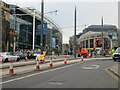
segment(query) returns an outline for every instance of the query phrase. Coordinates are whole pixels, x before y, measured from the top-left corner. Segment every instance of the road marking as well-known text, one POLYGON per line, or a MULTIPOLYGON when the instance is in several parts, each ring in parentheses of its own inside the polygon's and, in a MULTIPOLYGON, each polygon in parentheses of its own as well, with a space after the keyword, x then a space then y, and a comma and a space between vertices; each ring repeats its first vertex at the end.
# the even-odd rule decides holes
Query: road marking
POLYGON ((62 67, 49 70, 37 73, 26 76, 14 79, 2 82, 0 84, 3 84, 8 83, 14 81, 19 80, 33 76, 45 73, 52 71, 53 71, 65 68, 70 67, 74 65, 76 65, 82 62, 79 62, 71 65, 70 65, 62 67))
POLYGON ((85 69, 95 69, 99 68, 99 65, 87 65, 81 68, 85 69))

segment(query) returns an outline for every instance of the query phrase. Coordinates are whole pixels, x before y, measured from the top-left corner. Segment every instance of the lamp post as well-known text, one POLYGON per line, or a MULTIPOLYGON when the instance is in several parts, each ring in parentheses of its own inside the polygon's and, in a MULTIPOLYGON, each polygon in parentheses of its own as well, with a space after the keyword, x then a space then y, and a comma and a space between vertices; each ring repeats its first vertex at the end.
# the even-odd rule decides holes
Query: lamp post
POLYGON ((43 0, 42 0, 41 5, 41 46, 40 44, 41 48, 41 54, 43 50, 43 37, 44 29, 43 24, 44 20, 43 22, 44 14, 43 16, 44 10, 44 4, 43 0))
POLYGON ((75 8, 75 14, 74 19, 75 17, 74 26, 74 56, 76 59, 76 6, 75 8))
POLYGON ((104 51, 104 42, 103 31, 103 27, 104 29, 103 24, 103 16, 101 21, 102 29, 102 51, 104 51))

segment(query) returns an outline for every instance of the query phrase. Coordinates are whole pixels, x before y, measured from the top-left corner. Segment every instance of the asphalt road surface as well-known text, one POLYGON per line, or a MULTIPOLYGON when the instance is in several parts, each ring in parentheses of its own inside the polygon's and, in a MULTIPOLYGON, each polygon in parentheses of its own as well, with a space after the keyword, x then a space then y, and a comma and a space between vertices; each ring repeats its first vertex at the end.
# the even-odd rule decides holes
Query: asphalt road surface
POLYGON ((42 71, 36 71, 29 73, 20 75, 16 75, 11 77, 3 78, 2 87, 5 88, 118 88, 118 81, 113 78, 109 73, 105 71, 105 69, 112 65, 116 64, 118 62, 114 62, 113 60, 93 60, 89 61, 85 61, 68 65, 67 65, 60 67, 50 69, 42 71))

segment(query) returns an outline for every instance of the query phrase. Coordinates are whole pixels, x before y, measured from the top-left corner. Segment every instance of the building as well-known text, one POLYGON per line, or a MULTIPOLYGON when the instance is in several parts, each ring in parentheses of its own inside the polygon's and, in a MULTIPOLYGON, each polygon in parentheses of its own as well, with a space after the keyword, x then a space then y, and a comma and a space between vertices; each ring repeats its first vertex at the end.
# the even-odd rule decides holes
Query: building
MULTIPOLYGON (((70 53, 71 51, 73 55, 74 49, 74 36, 71 36, 69 40, 69 43, 70 53)), ((80 36, 84 33, 78 33, 80 34, 76 35, 76 40, 80 38, 80 36)))
POLYGON ((120 48, 120 2, 119 0, 118 7, 118 44, 120 48))
MULTIPOLYGON (((101 32, 92 32, 90 31, 84 34, 78 39, 77 40, 77 46, 81 48, 85 48, 89 50, 94 50, 96 48, 102 48, 102 43, 101 36, 101 32)), ((112 44, 111 40, 107 34, 105 33, 103 33, 104 41, 104 49, 108 49, 112 48, 112 44)))
POLYGON ((9 44, 10 40, 9 42, 10 34, 9 24, 10 20, 9 18, 10 16, 10 10, 9 5, 5 3, 2 1, 0 1, 0 52, 9 51, 9 44))
MULTIPOLYGON (((116 30, 118 30, 116 26, 112 25, 103 25, 103 32, 108 34, 108 35, 110 38, 112 42, 112 47, 118 47, 118 31, 116 30)), ((95 32, 102 32, 102 26, 100 25, 93 25, 89 26, 89 27, 84 29, 83 32, 84 34, 90 31, 95 32)))
MULTIPOLYGON (((14 37, 12 39, 14 40, 11 40, 13 44, 11 44, 15 47, 11 49, 14 51, 17 50, 32 50, 33 46, 33 16, 34 10, 35 12, 35 49, 40 49, 41 47, 41 16, 39 12, 35 10, 30 8, 21 8, 17 6, 13 5, 10 5, 10 29, 14 31, 15 33, 14 37), (14 43, 15 40, 15 45, 14 43)), ((44 18, 44 27, 43 40, 43 44, 44 50, 48 49, 50 50, 55 49, 59 49, 61 52, 62 48, 62 31, 61 31, 59 26, 53 21, 47 17, 45 15, 44 18)))

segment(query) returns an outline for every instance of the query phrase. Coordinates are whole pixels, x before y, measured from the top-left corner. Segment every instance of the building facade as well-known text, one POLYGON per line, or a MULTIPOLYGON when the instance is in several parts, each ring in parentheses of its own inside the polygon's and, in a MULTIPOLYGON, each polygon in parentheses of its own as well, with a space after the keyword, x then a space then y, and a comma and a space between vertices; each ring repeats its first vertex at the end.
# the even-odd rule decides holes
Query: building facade
MULTIPOLYGON (((119 41, 118 36, 118 30, 116 26, 112 25, 103 25, 103 33, 106 33, 109 37, 110 38, 112 43, 112 47, 118 47, 118 39, 119 41)), ((92 25, 87 28, 83 30, 83 34, 84 34, 90 31, 95 32, 102 32, 102 26, 100 25, 92 25)))
MULTIPOLYGON (((15 44, 13 43, 14 48, 12 49, 13 51, 18 50, 32 50, 33 46, 33 15, 34 11, 29 9, 30 8, 22 8, 12 5, 10 5, 11 9, 10 22, 10 29, 14 31, 15 29, 15 37, 14 35, 12 42, 16 41, 15 44)), ((53 22, 55 21, 50 20, 49 18, 45 16, 44 19, 44 25, 43 40, 43 44, 44 50, 49 49, 49 50, 56 49, 60 50, 61 52, 62 48, 62 32, 59 27, 59 26, 55 25, 57 24, 53 22), (53 40, 54 38, 54 41, 53 40), (53 44, 54 43, 54 46, 53 44)), ((40 49, 41 47, 41 17, 40 13, 35 10, 36 14, 35 12, 35 46, 34 44, 35 48, 36 49, 40 49)))
POLYGON ((2 52, 10 50, 9 49, 9 43, 10 41, 9 42, 10 34, 9 24, 10 20, 9 18, 10 14, 10 10, 9 5, 5 3, 2 1, 0 1, 0 50, 1 52, 4 51, 2 52))
MULTIPOLYGON (((37 10, 29 8, 20 8, 19 6, 13 5, 9 5, 1 1, 0 2, 0 38, 1 36, 0 44, 1 42, 0 47, 2 48, 0 48, 2 52, 8 51, 11 52, 19 50, 32 50, 33 48, 33 19, 34 14, 32 13, 35 13, 35 36, 34 34, 35 39, 35 43, 34 45, 36 50, 41 49, 41 14, 37 10)), ((44 24, 43 41, 43 49, 46 50, 52 51, 54 49, 59 51, 60 53, 62 50, 62 31, 60 29, 59 25, 58 25, 51 19, 45 16, 44 17, 44 21, 43 26, 44 24)))
MULTIPOLYGON (((85 48, 89 50, 93 50, 97 48, 102 48, 102 41, 101 36, 101 32, 92 32, 90 31, 84 34, 78 39, 77 38, 77 43, 78 47, 83 48, 85 48)), ((110 40, 111 40, 107 34, 105 33, 103 33, 104 43, 104 49, 108 49, 112 48, 112 44, 110 40)))

